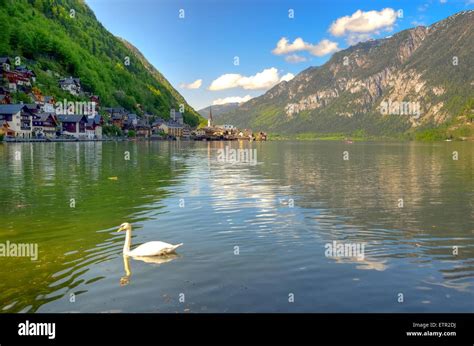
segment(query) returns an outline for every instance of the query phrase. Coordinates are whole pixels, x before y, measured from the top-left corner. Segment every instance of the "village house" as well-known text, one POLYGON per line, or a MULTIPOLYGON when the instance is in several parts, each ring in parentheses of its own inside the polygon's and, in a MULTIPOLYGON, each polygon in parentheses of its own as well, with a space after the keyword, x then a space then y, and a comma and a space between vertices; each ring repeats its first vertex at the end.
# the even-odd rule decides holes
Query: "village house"
POLYGON ((184 125, 183 128, 182 133, 182 137, 186 138, 190 138, 191 136, 191 127, 190 129, 189 125, 184 125))
POLYGON ((128 130, 135 129, 138 123, 138 117, 136 114, 132 113, 125 115, 123 126, 123 129, 128 130))
POLYGON ((33 115, 32 123, 33 123, 32 129, 32 133, 33 137, 55 138, 59 128, 59 123, 55 115, 51 113, 39 113, 33 115))
POLYGON ((59 80, 59 84, 60 88, 64 90, 69 92, 72 95, 78 96, 79 95, 81 91, 81 87, 80 80, 79 78, 67 77, 68 78, 63 78, 59 80))
POLYGON ((123 127, 124 121, 124 117, 126 116, 126 112, 124 108, 122 107, 116 107, 112 108, 105 108, 104 111, 109 115, 111 123, 115 126, 121 129, 123 127))
POLYGON ((163 132, 161 128, 160 130, 160 126, 165 122, 162 118, 155 118, 151 124, 151 133, 154 134, 158 134, 162 132, 163 132))
MULTIPOLYGON (((13 134, 8 132, 11 130, 9 129, 8 122, 6 120, 0 120, 0 136, 9 136, 13 134)), ((1 116, 0 118, 1 119, 1 116)))
POLYGON ((8 104, 6 105, 0 105, 0 121, 2 124, 2 132, 8 136, 22 138, 26 139, 31 137, 32 132, 31 128, 33 115, 24 104, 8 104))
POLYGON ((72 136, 79 139, 86 139, 86 128, 88 121, 86 115, 58 115, 58 119, 61 124, 61 131, 63 135, 67 135, 72 136))
POLYGON ((147 138, 151 136, 151 127, 146 119, 139 119, 136 126, 136 133, 137 137, 143 137, 147 138))
POLYGON ((204 137, 206 134, 206 130, 205 132, 204 128, 199 128, 195 130, 194 131, 194 135, 198 137, 204 137))
POLYGON ((111 117, 111 121, 113 125, 121 129, 123 128, 124 123, 124 119, 125 115, 119 114, 115 114, 111 117))
POLYGON ((21 75, 29 80, 34 83, 35 81, 36 83, 36 75, 33 70, 28 69, 26 66, 18 66, 15 68, 15 72, 21 75))
POLYGON ((159 118, 154 119, 151 125, 153 129, 158 129, 159 126, 165 122, 164 119, 157 117, 159 118))
POLYGON ((28 109, 31 113, 36 114, 40 112, 41 106, 35 103, 31 103, 33 104, 24 104, 28 109))
POLYGON ((30 78, 17 71, 5 71, 4 70, 3 75, 8 81, 9 90, 12 92, 16 92, 21 86, 23 90, 27 87, 31 86, 30 78))
POLYGON ((10 59, 7 57, 0 57, 0 70, 1 72, 6 71, 10 71, 11 63, 10 59))
POLYGON ((169 136, 178 137, 182 137, 183 131, 183 126, 173 121, 169 121, 161 124, 159 128, 160 129, 166 134, 169 136))
POLYGON ((109 108, 104 108, 104 111, 111 117, 114 115, 119 114, 121 115, 126 114, 126 110, 122 107, 107 107, 109 108))
POLYGON ((102 130, 103 120, 101 116, 99 115, 94 115, 96 116, 88 117, 87 120, 86 131, 86 135, 87 139, 102 139, 102 130))

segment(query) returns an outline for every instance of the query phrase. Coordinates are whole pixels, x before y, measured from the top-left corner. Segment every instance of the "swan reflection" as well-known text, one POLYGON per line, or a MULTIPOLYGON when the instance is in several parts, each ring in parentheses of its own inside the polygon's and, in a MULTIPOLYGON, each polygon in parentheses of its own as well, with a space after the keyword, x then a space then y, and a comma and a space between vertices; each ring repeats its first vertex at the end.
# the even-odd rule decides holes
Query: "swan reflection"
MULTIPOLYGON (((159 256, 139 257, 133 257, 134 260, 141 261, 151 264, 155 264, 159 265, 170 262, 180 257, 176 254, 170 254, 166 255, 159 256)), ((125 275, 121 277, 120 282, 120 286, 124 286, 130 284, 130 278, 132 274, 130 263, 130 256, 123 255, 123 259, 125 275)))

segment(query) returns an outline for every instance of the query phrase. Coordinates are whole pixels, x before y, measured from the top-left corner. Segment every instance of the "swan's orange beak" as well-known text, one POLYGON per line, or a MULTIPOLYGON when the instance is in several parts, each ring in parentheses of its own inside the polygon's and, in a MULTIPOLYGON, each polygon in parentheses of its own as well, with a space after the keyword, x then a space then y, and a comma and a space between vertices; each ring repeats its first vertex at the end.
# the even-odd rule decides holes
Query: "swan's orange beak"
POLYGON ((120 226, 118 230, 117 231, 117 232, 121 232, 122 231, 125 229, 124 226, 120 226))

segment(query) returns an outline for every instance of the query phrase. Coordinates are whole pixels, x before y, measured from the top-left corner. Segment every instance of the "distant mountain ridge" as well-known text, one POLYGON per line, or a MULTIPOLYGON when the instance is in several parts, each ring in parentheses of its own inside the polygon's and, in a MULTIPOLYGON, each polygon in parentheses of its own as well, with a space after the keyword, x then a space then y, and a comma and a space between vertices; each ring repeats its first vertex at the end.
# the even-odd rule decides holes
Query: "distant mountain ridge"
POLYGON ((200 110, 198 110, 198 113, 202 116, 207 119, 209 117, 210 111, 211 109, 214 122, 215 121, 219 121, 222 114, 224 114, 236 109, 239 107, 240 103, 234 102, 236 103, 228 103, 220 105, 216 105, 208 106, 200 110))
POLYGON ((221 116, 219 122, 277 133, 328 132, 352 133, 356 131, 378 135, 391 135, 416 129, 439 126, 461 113, 468 107, 474 106, 474 10, 459 13, 428 27, 421 26, 403 31, 386 38, 364 42, 335 53, 331 59, 322 66, 308 68, 289 81, 280 83, 262 95, 221 116), (404 112, 397 114, 397 103, 401 106, 419 106, 420 115, 404 112), (392 105, 388 110, 383 106, 392 105))

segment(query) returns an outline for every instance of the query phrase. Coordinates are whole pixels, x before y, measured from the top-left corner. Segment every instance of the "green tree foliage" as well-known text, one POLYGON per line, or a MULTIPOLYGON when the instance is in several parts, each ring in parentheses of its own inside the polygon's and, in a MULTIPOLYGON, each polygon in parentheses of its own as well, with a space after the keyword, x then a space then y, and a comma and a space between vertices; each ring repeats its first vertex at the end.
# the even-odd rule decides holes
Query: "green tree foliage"
POLYGON ((123 136, 123 134, 122 130, 118 127, 114 125, 104 125, 102 131, 103 131, 103 135, 110 137, 119 137, 123 136))

